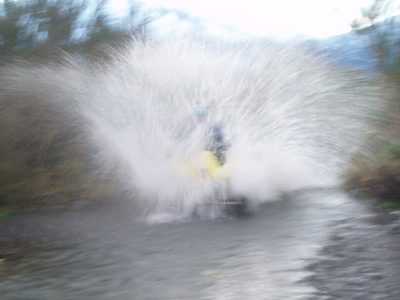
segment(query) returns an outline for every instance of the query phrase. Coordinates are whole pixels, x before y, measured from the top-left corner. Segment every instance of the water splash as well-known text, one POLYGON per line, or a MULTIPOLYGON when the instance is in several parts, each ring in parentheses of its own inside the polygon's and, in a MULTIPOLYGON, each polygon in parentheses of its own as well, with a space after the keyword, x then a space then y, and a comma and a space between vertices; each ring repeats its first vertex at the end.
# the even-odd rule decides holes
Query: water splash
POLYGON ((207 122, 219 124, 229 145, 227 160, 232 166, 231 184, 233 193, 244 195, 254 204, 277 199, 281 193, 308 186, 322 184, 337 179, 343 166, 358 146, 372 130, 368 119, 375 115, 381 106, 379 89, 373 86, 370 79, 353 70, 343 70, 330 64, 303 45, 285 45, 263 42, 231 45, 182 39, 168 42, 136 42, 122 49, 115 50, 111 60, 97 64, 84 63, 73 58, 61 64, 38 67, 17 67, 7 75, 12 84, 9 89, 26 89, 42 95, 66 114, 76 115, 75 121, 85 133, 87 146, 92 152, 100 173, 118 180, 131 197, 138 209, 165 216, 188 216, 196 212, 209 217, 219 216, 220 209, 206 209, 218 197, 223 197, 224 181, 203 181, 180 175, 171 168, 171 162, 197 156, 204 146, 203 134, 194 134, 184 139, 177 139, 178 133, 194 123, 192 111, 193 106, 200 104, 208 108, 207 122))

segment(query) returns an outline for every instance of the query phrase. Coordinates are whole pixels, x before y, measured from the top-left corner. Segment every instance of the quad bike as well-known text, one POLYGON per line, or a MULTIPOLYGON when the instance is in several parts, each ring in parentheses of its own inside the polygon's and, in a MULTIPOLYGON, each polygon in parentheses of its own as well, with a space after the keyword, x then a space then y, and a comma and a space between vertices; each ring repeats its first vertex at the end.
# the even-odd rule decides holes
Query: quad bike
POLYGON ((215 194, 216 199, 212 199, 212 204, 220 206, 227 214, 235 216, 240 216, 247 213, 247 199, 243 196, 233 195, 230 179, 232 175, 231 165, 229 163, 225 163, 225 159, 217 158, 218 155, 214 155, 213 151, 205 150, 199 154, 199 156, 191 160, 175 162, 173 165, 174 171, 181 175, 187 176, 196 181, 203 182, 222 183, 217 186, 224 188, 223 190, 219 189, 215 194))

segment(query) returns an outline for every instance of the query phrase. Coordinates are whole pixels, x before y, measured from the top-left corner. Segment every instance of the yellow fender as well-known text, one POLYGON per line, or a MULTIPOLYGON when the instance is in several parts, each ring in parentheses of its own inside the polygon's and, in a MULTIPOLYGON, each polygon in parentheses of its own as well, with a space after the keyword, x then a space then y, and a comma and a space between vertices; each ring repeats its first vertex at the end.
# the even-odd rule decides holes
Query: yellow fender
POLYGON ((201 152, 200 159, 197 164, 193 162, 173 162, 173 168, 178 174, 191 176, 191 177, 202 180, 207 179, 214 179, 217 177, 223 178, 227 178, 231 177, 230 167, 226 164, 220 165, 219 161, 211 151, 206 150, 201 152))

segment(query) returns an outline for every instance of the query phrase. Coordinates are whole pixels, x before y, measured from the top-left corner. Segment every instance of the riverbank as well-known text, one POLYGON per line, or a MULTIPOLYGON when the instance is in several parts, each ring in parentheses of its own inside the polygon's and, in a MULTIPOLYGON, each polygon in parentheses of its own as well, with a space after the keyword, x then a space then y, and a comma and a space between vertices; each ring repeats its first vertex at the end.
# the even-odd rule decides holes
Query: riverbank
POLYGON ((345 190, 352 191, 353 195, 360 199, 375 199, 380 207, 385 208, 400 208, 400 140, 395 140, 388 145, 388 146, 378 153, 378 155, 372 159, 365 159, 350 168, 345 175, 345 190))
POLYGON ((71 211, 75 211, 84 210, 91 207, 97 207, 105 201, 101 199, 94 200, 82 199, 69 199, 62 197, 57 197, 57 195, 53 195, 53 197, 45 199, 33 201, 19 201, 17 205, 0 206, 0 224, 12 222, 15 218, 19 218, 24 216, 24 215, 37 213, 71 211))

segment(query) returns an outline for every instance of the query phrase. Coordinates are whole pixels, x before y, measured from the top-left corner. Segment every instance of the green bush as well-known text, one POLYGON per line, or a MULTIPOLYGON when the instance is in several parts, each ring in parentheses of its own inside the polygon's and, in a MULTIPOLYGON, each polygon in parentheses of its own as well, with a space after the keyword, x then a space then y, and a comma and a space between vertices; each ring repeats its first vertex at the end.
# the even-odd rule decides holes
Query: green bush
POLYGON ((396 140, 392 142, 383 153, 383 156, 386 157, 393 157, 400 158, 400 140, 396 140))
MULTIPOLYGON (((15 92, 11 94, 6 91, 7 82, 0 81, 0 205, 15 206, 47 205, 53 202, 67 202, 76 198, 95 199, 103 197, 110 188, 109 184, 100 183, 92 179, 88 166, 88 154, 77 146, 79 137, 79 124, 75 127, 68 125, 76 123, 68 113, 61 113, 50 99, 35 98, 35 91, 15 92)), ((145 16, 141 21, 136 18, 137 3, 130 1, 130 20, 119 20, 126 25, 125 29, 110 25, 112 21, 105 9, 108 1, 99 1, 88 6, 85 1, 65 0, 24 0, 18 1, 6 0, 0 3, 0 41, 0 60, 6 61, 12 57, 26 58, 59 59, 57 50, 78 52, 90 56, 102 55, 101 50, 105 44, 121 42, 138 28, 143 29, 148 22, 145 16), (74 39, 74 32, 78 29, 84 33, 78 40, 74 39), (79 24, 81 14, 85 14, 86 24, 79 24), (46 39, 39 39, 39 35, 45 35, 46 39)), ((0 70, 0 76, 11 71, 5 64, 0 70)), ((51 90, 46 97, 51 97, 51 90)))
POLYGON ((349 169, 346 174, 345 179, 345 185, 347 189, 356 189, 367 195, 385 200, 400 201, 400 142, 396 140, 380 153, 378 160, 370 162, 361 163, 349 169))

